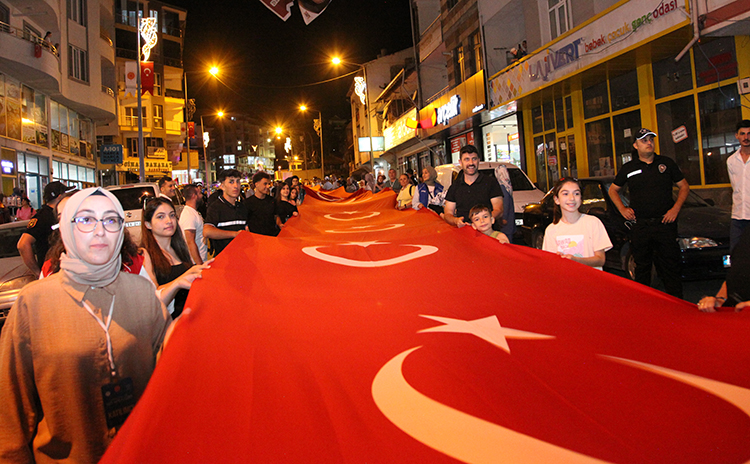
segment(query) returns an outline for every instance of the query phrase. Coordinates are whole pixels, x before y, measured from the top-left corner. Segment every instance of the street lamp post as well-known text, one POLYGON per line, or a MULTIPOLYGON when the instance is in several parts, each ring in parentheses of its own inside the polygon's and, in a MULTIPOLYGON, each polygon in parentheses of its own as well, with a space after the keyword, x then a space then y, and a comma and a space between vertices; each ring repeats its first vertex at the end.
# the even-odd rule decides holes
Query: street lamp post
POLYGON ((339 57, 335 57, 331 60, 334 65, 338 65, 344 63, 359 67, 363 71, 364 87, 363 91, 364 97, 364 102, 367 118, 367 135, 369 142, 369 157, 373 173, 375 172, 374 157, 374 152, 372 140, 372 126, 371 111, 369 99, 369 82, 367 76, 367 70, 364 64, 342 61, 339 57))
MULTIPOLYGON (((321 177, 325 177, 324 159, 323 150, 324 150, 323 145, 323 126, 322 115, 320 111, 318 110, 319 121, 320 127, 319 137, 320 141, 320 147, 321 151, 320 155, 321 161, 321 177)), ((305 105, 301 105, 300 110, 304 112, 308 109, 305 105)))

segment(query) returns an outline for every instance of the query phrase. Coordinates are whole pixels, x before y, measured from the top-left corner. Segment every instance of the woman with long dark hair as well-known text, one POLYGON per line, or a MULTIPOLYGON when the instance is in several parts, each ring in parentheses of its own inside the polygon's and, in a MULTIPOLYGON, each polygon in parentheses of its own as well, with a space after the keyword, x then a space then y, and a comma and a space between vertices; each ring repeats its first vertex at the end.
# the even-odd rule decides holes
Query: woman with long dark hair
POLYGON ((148 271, 152 272, 158 283, 157 294, 162 302, 166 305, 173 319, 179 316, 183 309, 188 293, 193 281, 200 276, 201 271, 210 267, 211 260, 201 265, 193 265, 185 239, 179 225, 174 207, 170 199, 161 197, 157 197, 148 201, 144 209, 141 227, 142 246, 148 258, 144 264, 148 271), (148 270, 149 264, 153 268, 148 270))
POLYGON ((296 204, 290 200, 290 188, 288 184, 284 183, 277 188, 275 197, 277 214, 283 225, 290 217, 299 215, 296 204))

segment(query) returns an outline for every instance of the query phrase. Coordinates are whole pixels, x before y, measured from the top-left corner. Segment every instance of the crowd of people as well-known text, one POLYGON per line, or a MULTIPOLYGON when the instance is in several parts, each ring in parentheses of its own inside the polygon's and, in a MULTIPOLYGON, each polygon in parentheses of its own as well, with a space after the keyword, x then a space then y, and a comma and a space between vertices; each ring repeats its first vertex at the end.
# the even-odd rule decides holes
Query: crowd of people
MULTIPOLYGON (((44 205, 37 210, 17 245, 25 264, 41 278, 23 288, 0 335, 0 460, 11 462, 58 461, 95 462, 100 458, 145 389, 174 320, 190 310, 184 306, 191 286, 242 230, 275 237, 289 220, 299 215, 305 192, 297 176, 276 183, 266 172, 257 172, 243 194, 242 173, 229 169, 218 174, 219 188, 212 195, 193 184, 182 187, 185 206, 178 220, 174 202, 175 182, 167 176, 159 181, 160 195, 145 202, 141 225, 141 243, 135 244, 126 228, 123 208, 113 193, 98 187, 75 191, 56 181, 44 188, 44 205)), ((623 165, 609 191, 621 215, 632 224, 631 237, 638 281, 644 281, 654 262, 668 292, 681 297, 676 258, 676 219, 690 189, 676 163, 654 153, 656 133, 641 128, 634 143, 633 160, 623 165), (627 184, 631 203, 624 205, 618 193, 627 184), (672 196, 673 184, 680 190, 676 200, 672 196)), ((505 245, 514 237, 507 224, 513 221, 512 189, 507 171, 496 170, 494 176, 479 172, 479 152, 470 144, 460 150, 460 170, 448 188, 440 183, 435 168, 425 165, 418 182, 412 172, 368 174, 360 181, 331 177, 316 182, 324 191, 351 185, 377 193, 388 188, 396 192, 395 208, 424 210, 458 229, 467 225, 505 245)), ((697 307, 706 313, 727 305, 739 310, 750 306, 750 202, 750 121, 741 121, 736 132, 742 148, 731 158, 730 176, 734 190, 732 268, 716 296, 702 298, 697 307)), ((551 193, 555 204, 553 222, 545 230, 543 249, 580 264, 600 269, 612 244, 600 219, 580 212, 582 196, 580 181, 568 176, 557 181, 551 193)))

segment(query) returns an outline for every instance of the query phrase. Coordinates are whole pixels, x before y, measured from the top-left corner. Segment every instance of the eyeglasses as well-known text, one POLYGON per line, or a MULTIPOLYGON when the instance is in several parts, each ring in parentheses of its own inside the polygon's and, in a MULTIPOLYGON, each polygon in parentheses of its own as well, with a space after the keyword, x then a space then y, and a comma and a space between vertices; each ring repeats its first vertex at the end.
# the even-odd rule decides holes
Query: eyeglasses
POLYGON ((122 228, 124 221, 124 219, 118 216, 110 216, 99 219, 90 216, 74 217, 71 222, 76 224, 77 229, 81 232, 85 233, 89 233, 95 230, 98 222, 101 222, 105 231, 112 233, 119 232, 122 228))

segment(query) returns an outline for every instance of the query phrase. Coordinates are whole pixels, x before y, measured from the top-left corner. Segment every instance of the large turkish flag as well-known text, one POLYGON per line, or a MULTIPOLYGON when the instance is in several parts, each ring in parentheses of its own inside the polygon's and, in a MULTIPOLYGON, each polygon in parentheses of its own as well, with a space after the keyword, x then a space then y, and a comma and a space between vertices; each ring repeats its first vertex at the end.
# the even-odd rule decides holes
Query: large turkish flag
POLYGON ((695 306, 632 282, 541 251, 497 242, 468 228, 452 229, 429 210, 396 211, 394 192, 358 192, 347 198, 336 191, 307 196, 299 217, 291 218, 278 238, 241 233, 192 288, 186 306, 145 393, 103 459, 104 463, 331 462, 382 463, 405 462, 537 462, 730 463, 750 460, 750 313, 699 313, 695 306))

